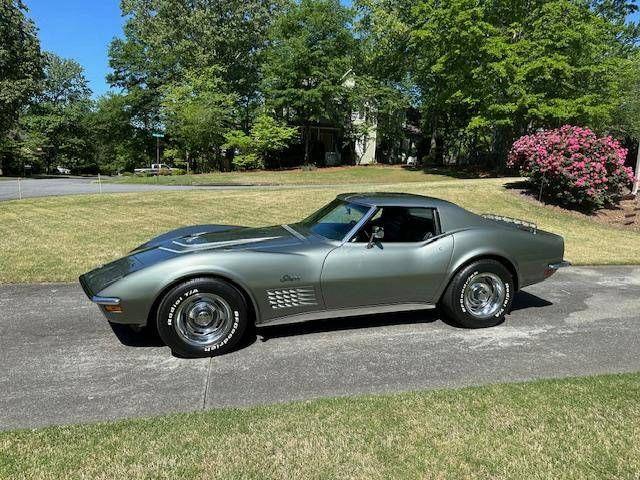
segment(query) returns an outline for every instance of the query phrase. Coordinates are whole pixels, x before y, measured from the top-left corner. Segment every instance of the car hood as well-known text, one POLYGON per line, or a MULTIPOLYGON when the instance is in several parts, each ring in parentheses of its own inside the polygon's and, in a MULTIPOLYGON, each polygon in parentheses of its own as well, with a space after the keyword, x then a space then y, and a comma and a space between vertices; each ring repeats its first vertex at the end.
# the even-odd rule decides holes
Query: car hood
POLYGON ((80 277, 80 282, 86 294, 90 297, 97 294, 102 290, 125 276, 162 261, 168 260, 185 254, 209 251, 232 251, 243 250, 276 252, 298 246, 307 240, 289 226, 260 227, 256 228, 219 225, 199 225, 174 230, 154 238, 130 252, 127 256, 88 272, 80 277))
POLYGON ((155 238, 143 245, 137 248, 134 252, 145 250, 151 248, 158 248, 162 250, 177 253, 186 253, 207 250, 221 249, 226 250, 275 248, 299 244, 304 241, 304 237, 297 235, 290 227, 284 226, 254 227, 245 227, 214 225, 202 225, 178 229, 155 238))

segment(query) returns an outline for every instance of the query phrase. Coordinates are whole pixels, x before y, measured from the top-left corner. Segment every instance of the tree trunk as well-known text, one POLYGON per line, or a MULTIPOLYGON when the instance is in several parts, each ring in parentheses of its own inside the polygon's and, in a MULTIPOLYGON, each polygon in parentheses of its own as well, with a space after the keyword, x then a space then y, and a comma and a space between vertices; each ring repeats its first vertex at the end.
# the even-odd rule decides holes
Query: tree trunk
POLYGON ((634 196, 638 194, 638 191, 640 187, 640 142, 639 140, 638 149, 638 150, 636 158, 636 163, 634 175, 635 175, 635 180, 633 184, 632 191, 632 193, 634 196))
POLYGON ((431 122, 431 133, 429 142, 428 157, 432 163, 437 163, 438 149, 438 138, 437 133, 438 123, 438 119, 437 115, 433 115, 431 122))
POLYGON ((304 133, 305 139, 305 144, 304 161, 304 165, 308 165, 309 163, 310 137, 310 128, 308 124, 307 126, 306 124, 304 133))

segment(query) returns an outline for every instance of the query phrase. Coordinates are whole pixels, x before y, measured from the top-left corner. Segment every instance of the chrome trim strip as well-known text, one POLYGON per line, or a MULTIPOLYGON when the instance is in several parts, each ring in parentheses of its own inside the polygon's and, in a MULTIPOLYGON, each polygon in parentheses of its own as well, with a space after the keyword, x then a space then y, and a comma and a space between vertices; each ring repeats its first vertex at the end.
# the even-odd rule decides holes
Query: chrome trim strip
POLYGON ((306 312, 280 317, 276 317, 259 323, 258 325, 273 325, 295 323, 313 320, 377 314, 428 309, 433 309, 437 307, 433 304, 427 303, 404 303, 402 304, 395 304, 350 308, 322 310, 318 311, 306 312))
POLYGON ((172 253, 181 254, 189 252, 192 252, 192 250, 180 250, 172 249, 167 247, 161 246, 163 247, 158 247, 159 250, 167 251, 172 253))
POLYGON ((560 268, 565 268, 571 266, 571 262, 564 260, 562 262, 551 264, 548 265, 548 268, 551 269, 556 270, 560 268))
POLYGON ((243 239, 224 241, 212 242, 196 244, 187 244, 180 242, 174 240, 172 243, 176 245, 194 250, 211 248, 220 247, 241 245, 249 243, 260 242, 280 238, 280 236, 273 236, 271 237, 264 237, 243 239))
POLYGON ((288 225, 286 224, 282 224, 281 226, 290 233, 299 239, 304 240, 307 238, 288 225))
POLYGON ((91 301, 97 304, 102 305, 119 305, 121 301, 120 298, 114 297, 110 297, 92 296, 91 301))

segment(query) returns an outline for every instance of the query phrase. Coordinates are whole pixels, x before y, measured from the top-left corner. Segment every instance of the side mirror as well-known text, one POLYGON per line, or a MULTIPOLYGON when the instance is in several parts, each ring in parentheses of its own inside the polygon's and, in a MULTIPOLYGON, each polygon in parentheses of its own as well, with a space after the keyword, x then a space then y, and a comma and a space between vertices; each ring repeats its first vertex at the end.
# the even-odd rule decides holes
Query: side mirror
POLYGON ((372 229, 371 235, 369 241, 367 245, 367 249, 373 248, 372 247, 376 240, 380 240, 384 238, 384 231, 383 227, 377 226, 373 226, 372 229))

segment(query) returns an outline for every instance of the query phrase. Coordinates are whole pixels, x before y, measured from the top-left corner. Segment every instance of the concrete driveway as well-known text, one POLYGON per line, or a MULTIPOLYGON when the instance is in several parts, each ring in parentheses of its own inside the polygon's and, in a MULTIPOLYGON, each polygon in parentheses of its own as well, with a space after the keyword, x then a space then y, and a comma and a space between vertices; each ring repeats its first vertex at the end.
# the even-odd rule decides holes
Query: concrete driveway
POLYGON ((439 321, 437 312, 421 312, 321 321, 289 326, 263 327, 244 349, 213 359, 186 360, 172 357, 168 349, 151 338, 120 331, 116 335, 76 285, 0 286, 0 360, 3 366, 0 378, 0 429, 112 419, 226 406, 243 406, 333 396, 461 386, 544 378, 640 370, 640 266, 565 269, 543 284, 530 287, 516 296, 514 310, 503 326, 482 330, 462 330, 439 321))

